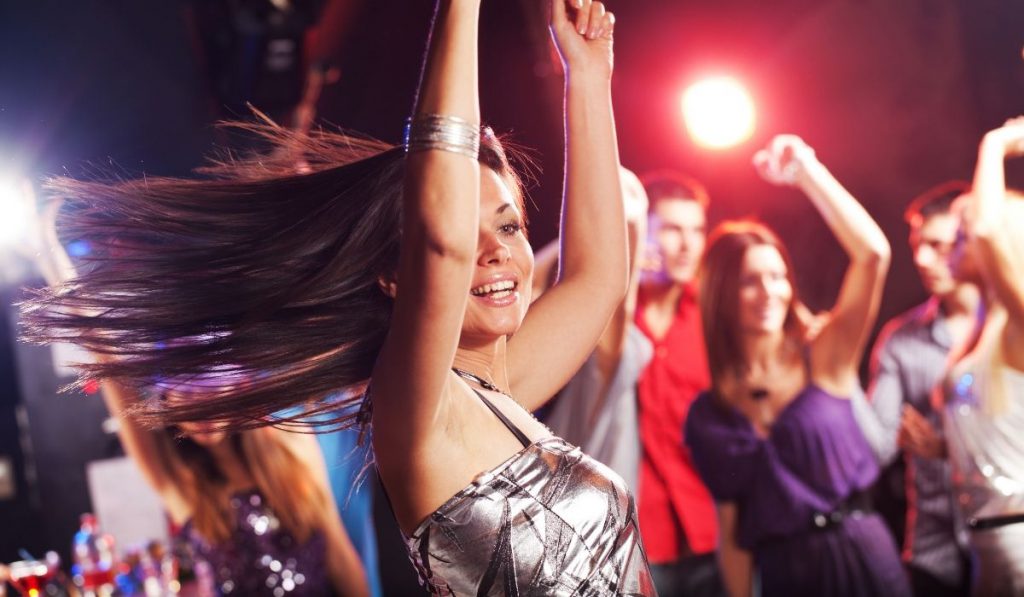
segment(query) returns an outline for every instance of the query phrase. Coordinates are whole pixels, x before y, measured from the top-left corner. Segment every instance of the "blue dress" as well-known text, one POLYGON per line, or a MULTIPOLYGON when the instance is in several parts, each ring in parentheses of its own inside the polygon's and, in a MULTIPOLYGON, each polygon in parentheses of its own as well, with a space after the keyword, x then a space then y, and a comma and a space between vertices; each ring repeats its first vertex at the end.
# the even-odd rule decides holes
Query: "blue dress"
POLYGON ((910 596, 910 591, 894 541, 879 515, 849 506, 849 501, 869 488, 878 474, 878 464, 853 415, 851 401, 834 396, 813 385, 808 385, 780 412, 767 438, 760 437, 745 416, 715 399, 711 393, 702 393, 692 406, 684 434, 697 469, 716 501, 737 504, 737 545, 753 553, 763 597, 805 595, 832 596, 910 596), (835 523, 828 518, 839 509, 848 513, 835 523))
POLYGON ((329 479, 336 506, 341 516, 343 525, 361 560, 373 597, 384 597, 379 570, 376 533, 373 515, 373 484, 361 474, 368 459, 368 445, 359 446, 357 440, 359 434, 357 430, 350 429, 316 434, 325 460, 329 479))

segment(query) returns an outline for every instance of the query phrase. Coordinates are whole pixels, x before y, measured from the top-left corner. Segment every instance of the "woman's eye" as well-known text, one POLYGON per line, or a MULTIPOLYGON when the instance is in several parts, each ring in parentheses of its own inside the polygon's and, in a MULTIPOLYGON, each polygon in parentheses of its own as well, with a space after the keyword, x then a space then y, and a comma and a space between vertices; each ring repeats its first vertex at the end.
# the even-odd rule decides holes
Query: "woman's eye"
POLYGON ((505 224, 498 228, 500 232, 506 235, 513 235, 517 233, 522 229, 522 225, 517 222, 505 224))

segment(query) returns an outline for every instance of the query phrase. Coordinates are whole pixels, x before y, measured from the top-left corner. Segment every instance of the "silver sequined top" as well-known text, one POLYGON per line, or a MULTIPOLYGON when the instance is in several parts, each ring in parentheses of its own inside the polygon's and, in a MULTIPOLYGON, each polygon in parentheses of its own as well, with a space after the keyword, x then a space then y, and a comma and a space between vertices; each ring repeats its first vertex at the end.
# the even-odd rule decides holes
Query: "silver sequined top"
POLYGON ((976 350, 955 373, 952 386, 947 390, 946 426, 955 500, 965 521, 997 522, 992 529, 981 524, 971 532, 965 532, 963 538, 970 546, 975 566, 972 596, 1024 595, 1024 522, 1019 521, 1024 512, 1024 373, 1005 364, 995 341, 976 350))
POLYGON ((1017 371, 1002 363, 996 346, 986 346, 975 352, 968 367, 957 372, 952 386, 947 393, 946 426, 950 458, 954 471, 953 479, 955 498, 966 519, 975 518, 979 519, 1024 513, 1024 371, 1017 371), (997 400, 1002 406, 993 405, 997 400))
POLYGON ((496 468, 483 473, 429 516, 406 541, 409 555, 420 576, 421 582, 433 595, 479 595, 498 596, 531 595, 617 596, 621 595, 656 596, 639 534, 634 502, 623 480, 608 468, 558 437, 549 437, 530 444, 496 468))

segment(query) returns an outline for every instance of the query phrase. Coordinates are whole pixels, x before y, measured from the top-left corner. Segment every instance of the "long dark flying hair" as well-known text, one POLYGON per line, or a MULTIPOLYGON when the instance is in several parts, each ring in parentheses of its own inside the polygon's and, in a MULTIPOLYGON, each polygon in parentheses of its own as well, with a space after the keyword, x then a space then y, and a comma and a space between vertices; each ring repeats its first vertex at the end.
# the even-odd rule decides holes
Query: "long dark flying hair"
MULTIPOLYGON (((281 410, 303 404, 307 413, 339 412, 334 424, 350 424, 361 395, 389 328, 393 301, 379 289, 378 278, 394 273, 398 264, 405 154, 402 147, 321 129, 307 136, 269 125, 233 124, 270 142, 272 152, 241 156, 226 154, 211 161, 195 179, 153 178, 92 182, 63 177, 48 181, 48 193, 65 201, 57 222, 61 239, 89 247, 89 254, 81 259, 79 276, 60 286, 41 290, 22 306, 23 337, 32 342, 73 342, 102 357, 81 367, 84 378, 111 379, 143 390, 157 378, 202 376, 212 371, 243 375, 247 382, 170 406, 149 400, 135 414, 153 424, 199 420, 223 421, 237 429, 281 420, 281 410), (323 399, 339 391, 347 397, 330 402, 323 399)), ((487 129, 482 136, 480 161, 504 178, 522 202, 519 181, 499 140, 487 129)))
POLYGON ((742 376, 746 368, 740 340, 739 311, 740 274, 744 258, 749 248, 760 245, 770 245, 778 250, 786 266, 788 280, 794 292, 784 323, 784 332, 790 339, 801 339, 805 332, 805 324, 800 315, 802 304, 797 297, 797 286, 790 256, 779 238, 767 226, 754 221, 742 220, 724 222, 716 227, 709 236, 699 273, 700 286, 699 303, 706 349, 713 387, 717 391, 721 391, 723 381, 730 376, 742 376))

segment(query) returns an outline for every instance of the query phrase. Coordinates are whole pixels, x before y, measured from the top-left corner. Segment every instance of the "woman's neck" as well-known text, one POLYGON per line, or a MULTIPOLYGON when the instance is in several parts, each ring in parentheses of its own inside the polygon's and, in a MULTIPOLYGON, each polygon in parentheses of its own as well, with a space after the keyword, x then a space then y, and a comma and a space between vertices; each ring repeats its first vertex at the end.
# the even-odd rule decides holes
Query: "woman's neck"
POLYGON ((506 339, 503 337, 491 343, 483 345, 467 346, 460 345, 456 352, 453 363, 453 367, 470 373, 487 381, 500 388, 509 390, 509 383, 506 365, 506 339))
POLYGON ((783 351, 785 347, 786 336, 784 331, 780 330, 776 332, 755 334, 745 334, 741 339, 741 348, 744 358, 744 363, 748 372, 756 376, 776 369, 780 361, 784 358, 783 351))

